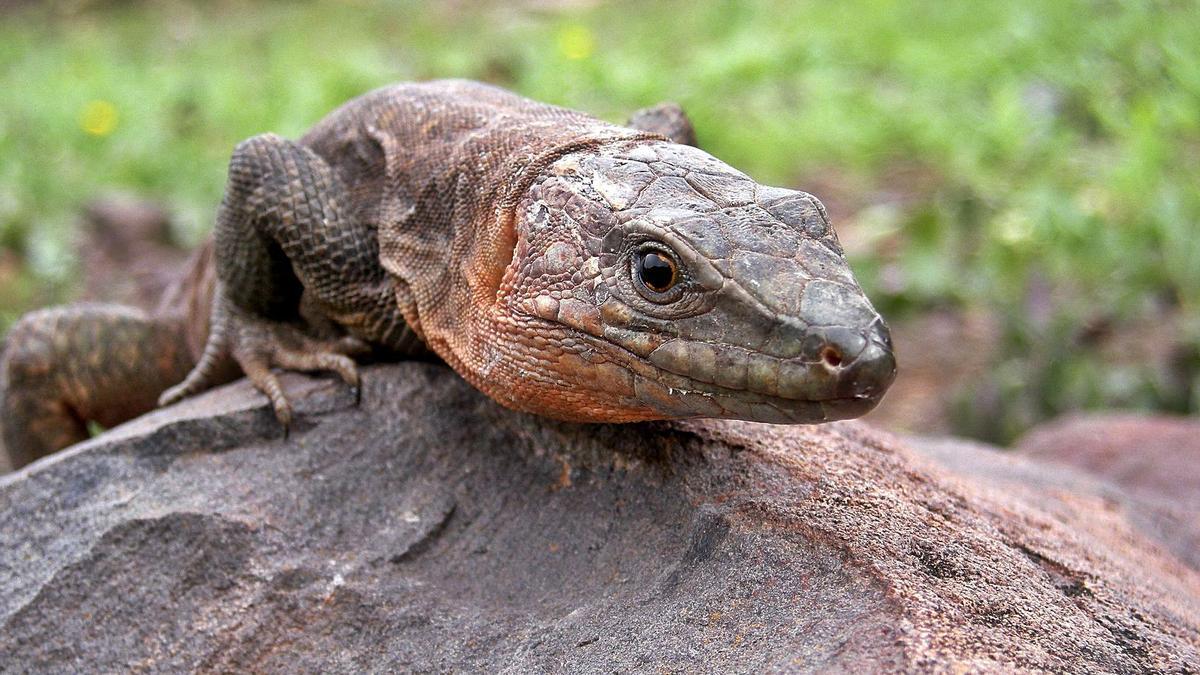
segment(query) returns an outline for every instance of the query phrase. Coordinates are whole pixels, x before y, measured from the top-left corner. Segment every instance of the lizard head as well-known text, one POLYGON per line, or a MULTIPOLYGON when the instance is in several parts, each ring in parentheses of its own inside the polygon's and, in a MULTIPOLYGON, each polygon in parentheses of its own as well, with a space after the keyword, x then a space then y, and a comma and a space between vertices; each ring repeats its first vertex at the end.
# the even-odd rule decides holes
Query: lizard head
POLYGON ((522 365, 524 381, 511 384, 515 393, 543 380, 556 409, 541 412, 573 420, 720 417, 779 423, 809 423, 856 417, 874 408, 896 376, 889 330, 855 281, 821 203, 808 193, 764 186, 700 150, 664 141, 632 141, 564 155, 545 168, 516 208, 517 245, 502 294, 515 328, 549 357, 522 365), (553 396, 555 380, 572 379, 553 396))

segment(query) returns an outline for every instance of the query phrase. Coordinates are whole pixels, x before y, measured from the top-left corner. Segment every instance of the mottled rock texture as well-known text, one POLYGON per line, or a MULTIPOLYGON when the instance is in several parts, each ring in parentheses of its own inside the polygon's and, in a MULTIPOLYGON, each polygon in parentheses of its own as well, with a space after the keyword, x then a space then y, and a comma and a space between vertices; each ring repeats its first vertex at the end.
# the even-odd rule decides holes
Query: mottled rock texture
POLYGON ((727 422, 610 426, 571 426, 503 410, 437 364, 410 363, 368 368, 361 406, 335 382, 287 376, 302 419, 285 441, 263 399, 241 382, 142 418, 0 480, 0 668, 20 672, 208 671, 327 672, 438 670, 537 672, 985 671, 1023 669, 1088 672, 1194 671, 1200 663, 1200 573, 1143 526, 1145 504, 1119 486, 1088 474, 956 441, 903 441, 857 423, 791 428, 727 422))

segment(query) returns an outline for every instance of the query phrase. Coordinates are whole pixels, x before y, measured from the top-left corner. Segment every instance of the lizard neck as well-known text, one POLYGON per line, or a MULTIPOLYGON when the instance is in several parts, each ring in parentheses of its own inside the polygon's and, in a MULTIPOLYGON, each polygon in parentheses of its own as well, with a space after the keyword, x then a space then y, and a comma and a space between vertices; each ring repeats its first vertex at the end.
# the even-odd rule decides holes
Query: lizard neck
MULTIPOLYGON (((491 167, 463 163, 460 175, 444 183, 453 185, 454 203, 448 222, 431 222, 420 225, 448 235, 442 241, 448 253, 439 269, 399 275, 397 298, 407 321, 427 345, 472 384, 501 402, 516 407, 513 393, 520 380, 536 368, 518 362, 531 353, 528 345, 518 342, 527 331, 516 330, 523 317, 514 315, 507 299, 521 259, 517 258, 525 234, 519 209, 525 195, 543 176, 548 166, 568 154, 598 149, 609 143, 663 139, 657 135, 595 122, 570 136, 558 131, 556 143, 546 144, 550 126, 527 131, 536 140, 508 153, 506 160, 491 167)), ((488 157, 490 153, 474 148, 460 156, 488 157)), ((424 220, 418 206, 417 221, 424 220)))

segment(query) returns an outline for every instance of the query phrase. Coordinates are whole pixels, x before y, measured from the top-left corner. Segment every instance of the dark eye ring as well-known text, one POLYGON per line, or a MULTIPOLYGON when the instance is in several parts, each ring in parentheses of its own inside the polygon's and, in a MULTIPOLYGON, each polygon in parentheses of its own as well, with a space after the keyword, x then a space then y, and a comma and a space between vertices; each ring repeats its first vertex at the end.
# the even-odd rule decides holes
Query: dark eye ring
POLYGON ((670 255, 660 250, 656 247, 647 247, 638 252, 635 258, 635 273, 640 284, 653 293, 660 294, 666 293, 679 282, 679 274, 677 265, 670 255))

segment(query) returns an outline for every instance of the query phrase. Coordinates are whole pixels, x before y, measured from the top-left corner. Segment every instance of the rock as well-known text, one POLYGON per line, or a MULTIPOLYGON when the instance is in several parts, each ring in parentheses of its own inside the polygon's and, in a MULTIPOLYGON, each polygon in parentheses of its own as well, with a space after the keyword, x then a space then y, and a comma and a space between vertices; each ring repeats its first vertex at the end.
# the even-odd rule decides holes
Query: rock
POLYGON ((856 422, 791 428, 713 421, 619 426, 582 426, 550 422, 499 408, 438 364, 408 363, 368 368, 361 406, 334 381, 285 376, 302 418, 285 441, 260 397, 241 382, 146 416, 0 480, 0 669, 80 672, 143 671, 296 672, 433 671, 730 672, 795 671, 1188 671, 1200 667, 1200 574, 1139 530, 1124 490, 1086 474, 959 442, 920 441, 921 450, 856 422))
POLYGON ((145 310, 153 310, 168 287, 176 281, 190 254, 172 241, 170 217, 164 207, 154 202, 131 195, 110 194, 91 200, 84 208, 80 230, 82 235, 76 245, 82 279, 77 300, 113 302, 135 306, 145 310))
POLYGON ((1142 494, 1163 496, 1176 501, 1200 502, 1200 419, 1132 414, 1078 414, 1040 426, 1021 438, 1015 446, 1018 452, 1027 456, 1069 464, 1106 478, 1128 489, 1142 494))
POLYGON ((1200 570, 1200 419, 1151 415, 1101 413, 1073 415, 1038 427, 1019 440, 1015 447, 1018 453, 1041 461, 1069 465, 1120 486, 1140 504, 1139 529, 1157 539, 1195 569, 1200 570))

